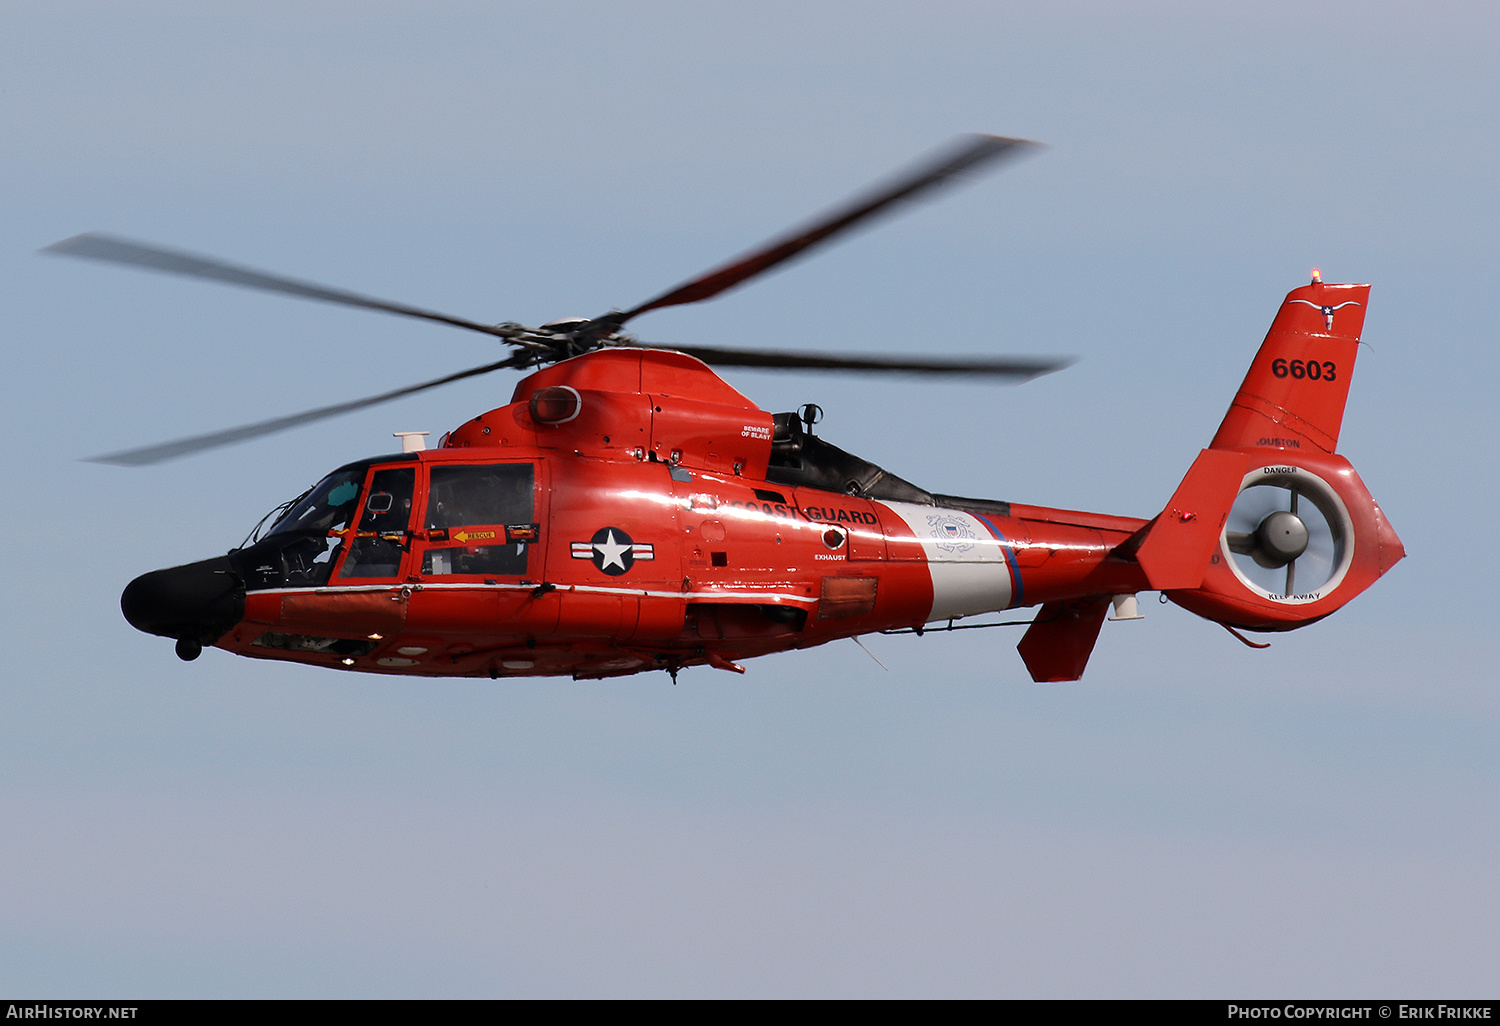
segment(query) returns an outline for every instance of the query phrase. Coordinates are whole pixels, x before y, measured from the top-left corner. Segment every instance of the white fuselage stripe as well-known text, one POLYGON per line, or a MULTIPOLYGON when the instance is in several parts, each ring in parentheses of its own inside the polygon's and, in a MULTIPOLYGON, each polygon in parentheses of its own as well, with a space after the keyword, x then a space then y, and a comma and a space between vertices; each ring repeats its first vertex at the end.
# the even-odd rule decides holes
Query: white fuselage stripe
POLYGON ((977 517, 962 511, 896 502, 882 502, 906 522, 923 547, 932 581, 933 603, 926 622, 940 621, 1006 609, 1011 604, 1014 592, 1011 570, 1003 545, 977 517))
MULTIPOLYGON (((576 592, 629 595, 658 598, 679 598, 702 601, 716 599, 726 599, 814 604, 819 600, 815 597, 794 595, 778 591, 738 591, 722 590, 663 591, 583 585, 559 585, 554 588, 558 592, 576 592)), ((408 588, 412 590, 534 591, 539 585, 466 583, 442 583, 420 582, 314 588, 292 588, 258 589, 250 594, 330 594, 377 591, 392 591, 408 588)))

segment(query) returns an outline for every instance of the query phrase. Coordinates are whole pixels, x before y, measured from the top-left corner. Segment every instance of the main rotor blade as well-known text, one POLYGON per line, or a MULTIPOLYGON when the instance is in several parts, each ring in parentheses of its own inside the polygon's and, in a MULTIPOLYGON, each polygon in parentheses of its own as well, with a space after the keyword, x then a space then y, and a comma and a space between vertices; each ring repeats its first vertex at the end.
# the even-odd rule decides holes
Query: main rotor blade
POLYGON ((863 354, 846 356, 816 355, 770 350, 745 350, 710 347, 683 347, 673 346, 672 350, 692 356, 714 366, 737 367, 958 376, 974 375, 1025 380, 1058 370, 1072 363, 1070 359, 1039 358, 978 359, 950 358, 916 359, 863 354))
POLYGON ((504 360, 448 375, 444 377, 380 394, 236 427, 159 444, 92 457, 85 461, 123 466, 145 466, 244 441, 384 403, 460 380, 507 368, 522 366, 526 355, 518 353, 504 360))
POLYGON ((1024 140, 985 135, 963 136, 946 150, 891 182, 857 198, 783 237, 776 238, 724 265, 680 285, 671 290, 632 309, 598 318, 597 323, 618 326, 649 310, 701 301, 715 296, 765 272, 902 201, 914 200, 956 179, 960 174, 1006 155, 1017 155, 1040 144, 1024 140))
POLYGON ((508 339, 511 331, 501 326, 487 325, 409 306, 385 301, 334 288, 269 274, 210 258, 136 242, 100 233, 86 233, 47 246, 39 252, 136 266, 173 274, 209 279, 240 286, 433 321, 508 339))

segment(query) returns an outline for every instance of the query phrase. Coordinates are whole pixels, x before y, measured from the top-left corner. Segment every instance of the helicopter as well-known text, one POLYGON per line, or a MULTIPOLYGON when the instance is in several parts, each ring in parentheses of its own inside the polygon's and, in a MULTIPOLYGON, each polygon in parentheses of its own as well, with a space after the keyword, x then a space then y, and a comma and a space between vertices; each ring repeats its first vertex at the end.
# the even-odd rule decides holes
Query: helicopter
POLYGON ((494 362, 373 396, 165 443, 93 457, 100 463, 139 467, 270 434, 498 370, 525 371, 508 404, 472 417, 427 447, 424 433, 400 433, 403 451, 347 463, 266 516, 243 545, 217 557, 143 574, 123 589, 122 614, 138 630, 174 640, 178 657, 195 660, 207 645, 240 655, 364 672, 422 676, 603 678, 705 665, 743 674, 742 660, 878 632, 915 634, 1001 625, 971 619, 1036 606, 1017 649, 1033 681, 1080 680, 1105 620, 1139 618, 1137 594, 1150 590, 1261 648, 1242 632, 1290 631, 1330 616, 1406 555, 1398 536, 1337 444, 1369 296, 1369 285, 1324 283, 1318 273, 1285 297, 1218 429, 1158 516, 1146 519, 932 493, 816 434, 820 408, 768 413, 727 383, 712 367, 746 367, 1025 380, 1066 365, 1053 358, 920 358, 644 345, 623 328, 648 310, 709 300, 893 209, 1036 147, 1026 139, 966 136, 902 174, 796 229, 632 308, 540 325, 485 324, 100 233, 74 236, 42 252, 122 264, 446 324, 495 337, 513 350, 494 362))

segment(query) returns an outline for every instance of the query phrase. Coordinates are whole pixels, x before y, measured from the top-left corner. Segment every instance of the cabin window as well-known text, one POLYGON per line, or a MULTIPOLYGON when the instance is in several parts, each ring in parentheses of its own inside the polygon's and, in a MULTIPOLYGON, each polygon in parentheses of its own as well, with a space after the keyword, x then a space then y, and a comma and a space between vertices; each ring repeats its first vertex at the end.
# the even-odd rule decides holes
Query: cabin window
POLYGON ((520 464, 442 465, 431 467, 425 524, 430 546, 423 555, 423 575, 525 576, 530 542, 535 535, 535 467, 529 463, 520 464), (520 533, 528 540, 513 540, 520 533))

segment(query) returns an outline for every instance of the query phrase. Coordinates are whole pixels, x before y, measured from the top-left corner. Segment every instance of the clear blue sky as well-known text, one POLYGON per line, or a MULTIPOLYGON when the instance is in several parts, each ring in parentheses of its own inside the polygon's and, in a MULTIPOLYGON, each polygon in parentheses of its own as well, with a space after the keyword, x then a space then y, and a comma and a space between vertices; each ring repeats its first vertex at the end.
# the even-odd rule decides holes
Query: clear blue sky
POLYGON ((0 19, 0 323, 4 331, 5 647, 0 736, 0 992, 86 996, 985 995, 1002 996, 1493 996, 1500 955, 1500 771, 1495 629, 1497 160, 1499 14, 1487 3, 1388 4, 803 3, 306 4, 8 3, 0 19), (1079 356, 1070 370, 1016 389, 733 373, 729 380, 769 409, 821 402, 826 437, 934 490, 1151 516, 1212 432, 1283 295, 1310 271, 1374 286, 1342 444, 1405 541, 1410 558, 1336 617, 1254 652, 1179 609, 1144 602, 1145 622, 1108 624, 1081 684, 1030 684, 1008 631, 866 640, 888 672, 850 643, 756 661, 744 679, 708 669, 601 683, 394 681, 235 659, 213 650, 191 665, 120 619, 119 589, 138 572, 223 552, 271 507, 346 460, 391 449, 392 430, 444 431, 507 398, 513 381, 493 378, 208 456, 131 472, 78 458, 378 391, 494 358, 478 335, 204 284, 34 256, 38 247, 89 229, 141 237, 479 319, 538 321, 636 303, 968 130, 1039 138, 1049 150, 725 299, 641 318, 638 334, 665 342, 1079 356))

